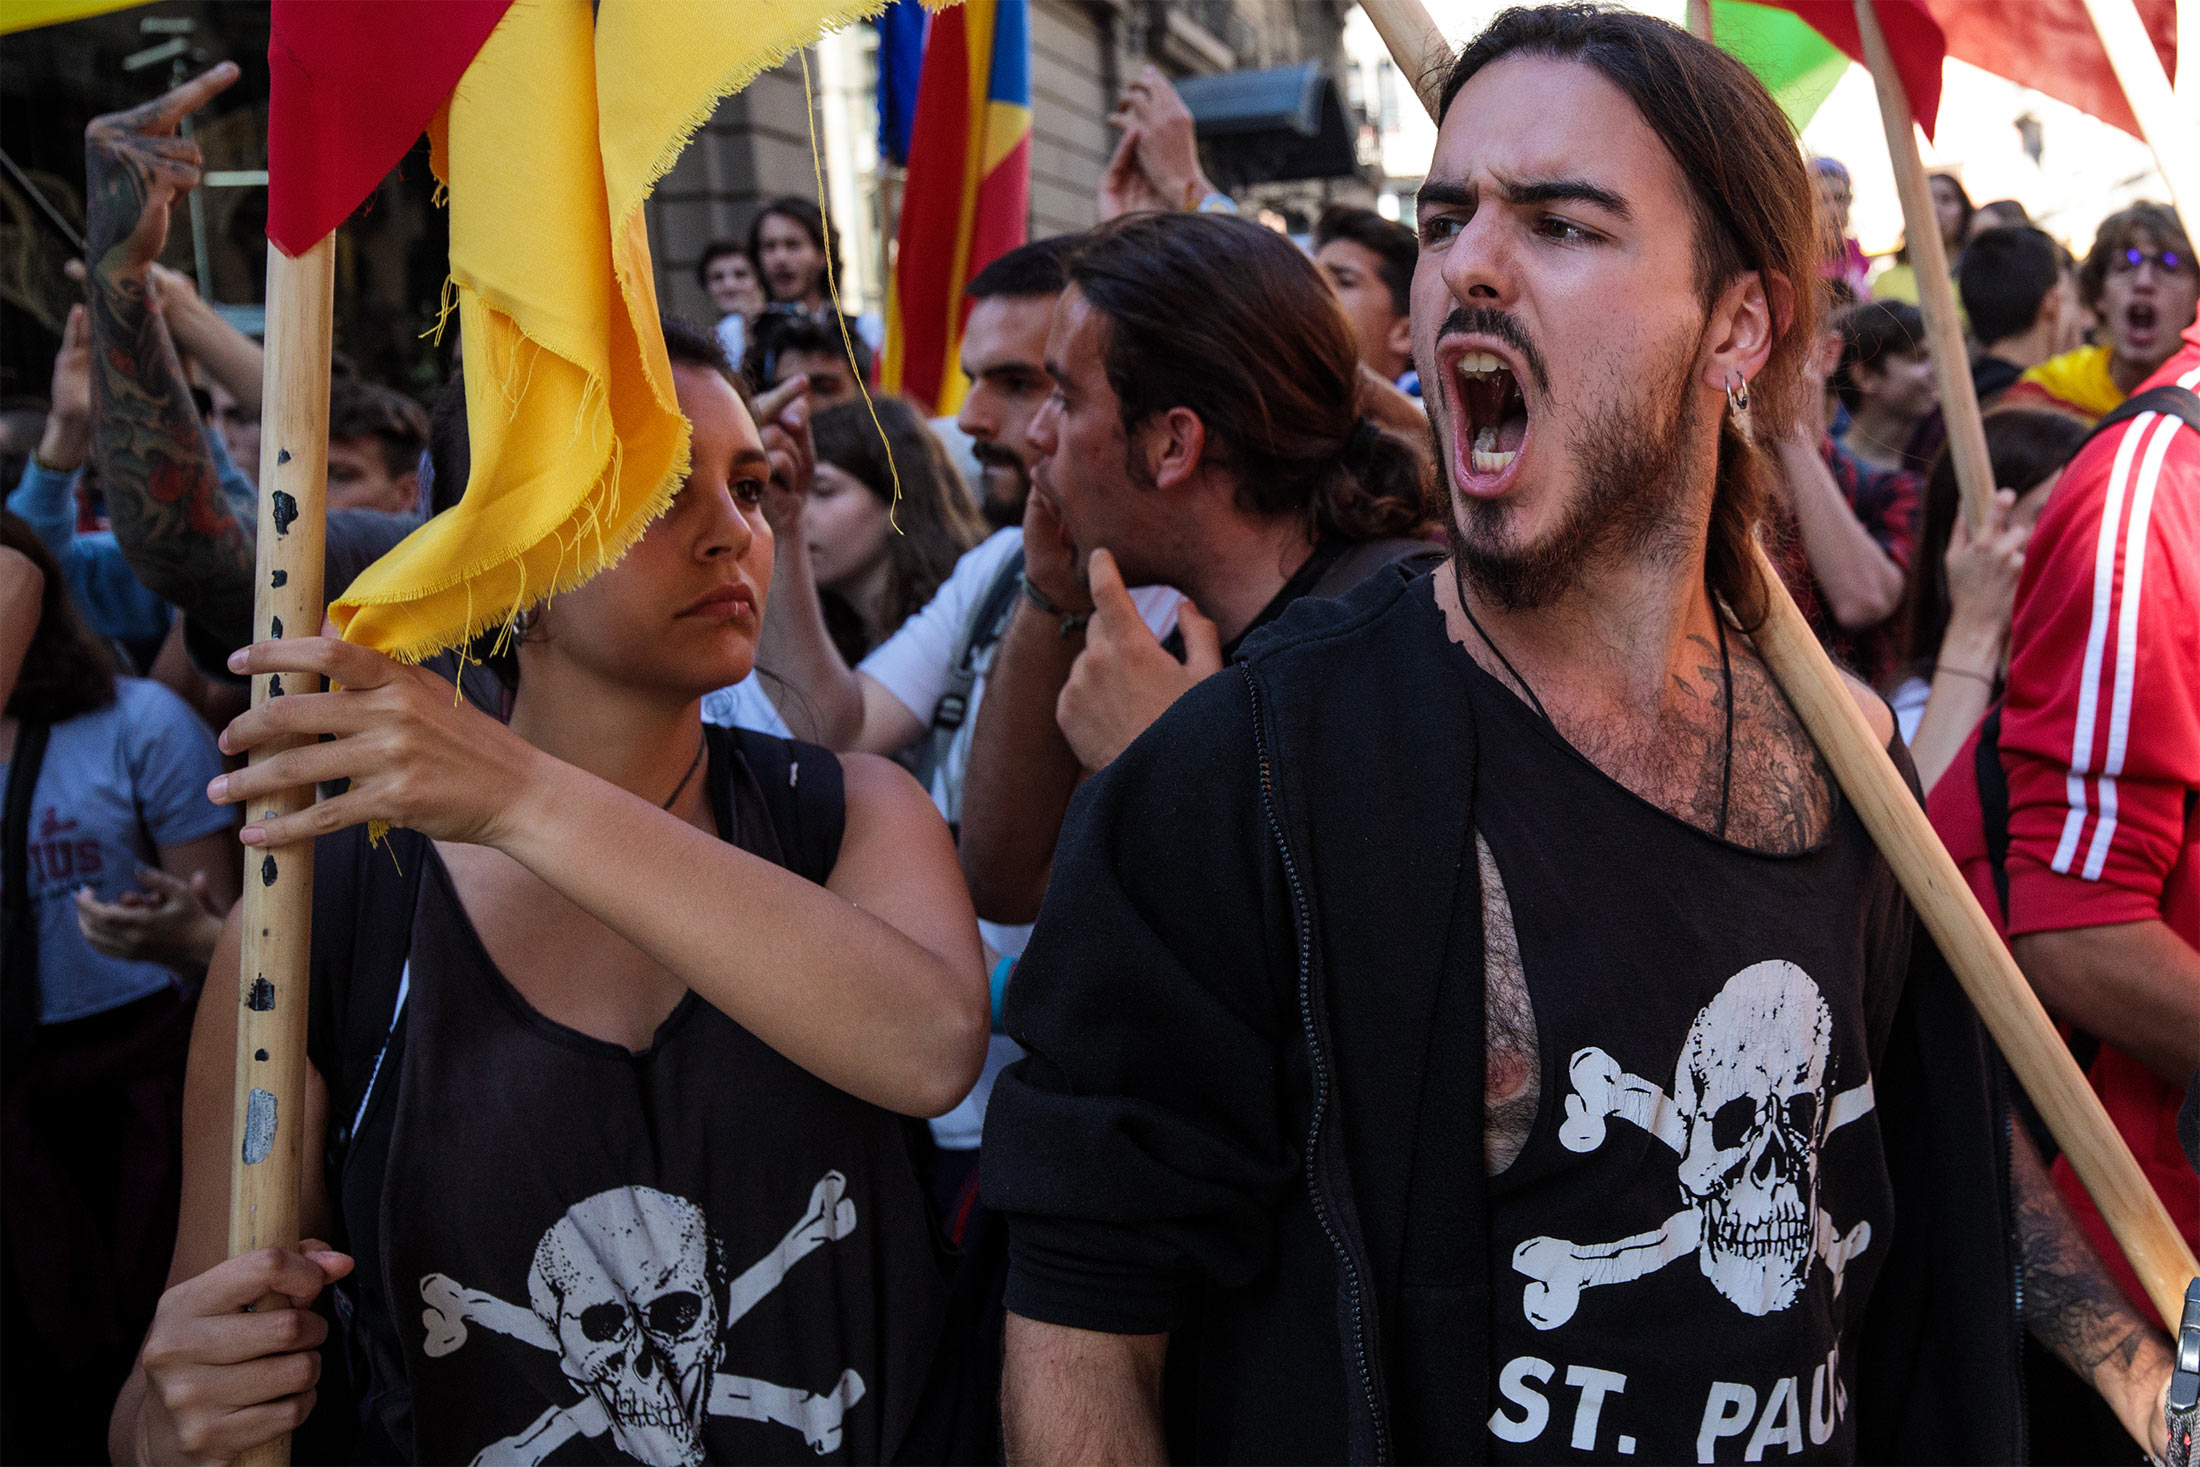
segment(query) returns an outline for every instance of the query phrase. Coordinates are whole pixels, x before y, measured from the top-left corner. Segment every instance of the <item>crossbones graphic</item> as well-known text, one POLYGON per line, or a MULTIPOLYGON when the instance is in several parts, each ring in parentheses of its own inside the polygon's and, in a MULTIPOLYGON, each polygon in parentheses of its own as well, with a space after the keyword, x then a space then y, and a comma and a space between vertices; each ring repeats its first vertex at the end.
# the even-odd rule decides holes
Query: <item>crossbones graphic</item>
POLYGON ((1742 970, 1697 1014, 1677 1064, 1671 1097, 1648 1080, 1625 1072, 1603 1049, 1587 1046, 1573 1055, 1560 1140, 1571 1151, 1586 1153, 1602 1146, 1610 1118, 1622 1119, 1662 1141, 1679 1157, 1678 1184, 1685 1205, 1657 1228, 1608 1243, 1582 1245, 1546 1235, 1527 1239, 1514 1249, 1512 1266, 1531 1280, 1524 1290, 1523 1313, 1539 1329, 1554 1329, 1574 1316, 1583 1289, 1636 1281, 1693 1251, 1707 1280, 1742 1311, 1756 1317, 1785 1309, 1800 1295, 1813 1259, 1823 1259, 1839 1295, 1845 1268, 1871 1242, 1870 1224, 1862 1220, 1844 1234, 1818 1205, 1819 1151, 1827 1136, 1874 1108, 1871 1082, 1828 1098, 1826 1067, 1831 1035, 1831 1014, 1816 985, 1801 968, 1770 960, 1742 970))
POLYGON ((694 1467, 706 1458, 701 1429, 707 1415, 776 1422, 799 1431, 812 1450, 821 1455, 839 1447, 844 1413, 866 1394, 863 1379, 851 1368, 821 1394, 717 1372, 724 1332, 779 1286, 792 1266, 819 1247, 852 1234, 858 1222, 842 1174, 828 1171, 813 1187, 807 1209, 778 1245, 729 1284, 721 1248, 701 1209, 687 1199, 643 1186, 603 1191, 571 1207, 540 1239, 528 1277, 529 1307, 524 1308, 432 1272, 420 1281, 426 1355, 439 1359, 467 1343, 469 1322, 560 1356, 561 1370, 582 1395, 569 1406, 548 1408, 529 1426, 480 1450, 474 1464, 537 1464, 571 1438, 611 1434, 617 1447, 638 1462, 694 1467))

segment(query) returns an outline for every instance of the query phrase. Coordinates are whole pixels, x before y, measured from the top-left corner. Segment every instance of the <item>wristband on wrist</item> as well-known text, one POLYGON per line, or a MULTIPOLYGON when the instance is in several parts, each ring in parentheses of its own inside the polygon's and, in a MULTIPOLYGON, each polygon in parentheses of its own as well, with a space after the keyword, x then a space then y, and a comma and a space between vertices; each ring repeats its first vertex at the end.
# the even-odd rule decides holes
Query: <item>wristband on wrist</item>
POLYGON ((1083 629, 1090 619, 1091 611, 1068 612, 1055 603, 1026 575, 1020 576, 1020 591, 1025 600, 1041 612, 1058 618, 1059 634, 1066 638, 1083 629))
POLYGON ((1974 670, 1945 663, 1936 663, 1935 676, 1942 674, 1955 675, 1975 680, 1985 685, 1990 689, 1999 681, 1994 677, 1974 670))

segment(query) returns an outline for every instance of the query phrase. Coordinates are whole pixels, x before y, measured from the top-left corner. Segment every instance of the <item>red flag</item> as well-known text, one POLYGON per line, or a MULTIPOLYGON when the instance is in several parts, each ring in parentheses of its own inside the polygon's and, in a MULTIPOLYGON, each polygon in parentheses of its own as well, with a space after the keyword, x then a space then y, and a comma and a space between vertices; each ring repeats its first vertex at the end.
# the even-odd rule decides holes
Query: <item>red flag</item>
MULTIPOLYGON (((1916 121, 1930 138, 1935 131, 1941 91, 1943 58, 1951 49, 1925 0, 1875 0, 1875 11, 1916 121)), ((1795 13, 1851 60, 1866 63, 1852 0, 1759 0, 1763 3, 1795 13)), ((2028 9, 2040 0, 1986 0, 1995 11, 2028 9)), ((2068 0, 2074 9, 2082 6, 2082 0, 2068 0)))
POLYGON ((273 0, 269 52, 270 80, 268 237, 286 253, 296 257, 337 227, 399 162, 427 127, 512 0, 273 0))
MULTIPOLYGON (((2081 0, 1924 0, 1946 38, 1947 54, 2060 100, 2137 137, 2141 131, 2081 0)), ((2176 0, 2137 0, 2136 7, 2169 77, 2176 74, 2176 0)))

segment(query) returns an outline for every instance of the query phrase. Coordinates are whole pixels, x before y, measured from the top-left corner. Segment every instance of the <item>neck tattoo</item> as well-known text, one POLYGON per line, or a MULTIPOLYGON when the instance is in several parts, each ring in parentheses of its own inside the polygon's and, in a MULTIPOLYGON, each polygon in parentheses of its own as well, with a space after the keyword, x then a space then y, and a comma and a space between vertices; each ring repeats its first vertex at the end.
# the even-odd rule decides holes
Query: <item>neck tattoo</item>
MULTIPOLYGON (((1724 700, 1723 762, 1718 822, 1714 833, 1721 839, 1726 838, 1730 806, 1734 743, 1734 688, 1727 631, 1724 617, 1714 597, 1713 607, 1719 647, 1724 700)), ((1471 609, 1460 568, 1454 559, 1453 572, 1459 605, 1474 630, 1516 685, 1536 714, 1558 734, 1556 725, 1530 684, 1505 655, 1471 609)))

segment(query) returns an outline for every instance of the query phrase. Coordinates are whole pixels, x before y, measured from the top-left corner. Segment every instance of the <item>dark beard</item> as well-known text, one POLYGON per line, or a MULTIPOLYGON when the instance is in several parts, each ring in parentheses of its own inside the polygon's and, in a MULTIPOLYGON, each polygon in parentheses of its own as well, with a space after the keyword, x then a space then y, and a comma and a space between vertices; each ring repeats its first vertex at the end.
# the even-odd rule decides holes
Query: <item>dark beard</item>
POLYGON ((1547 607, 1578 583, 1585 569, 1598 558, 1622 547, 1630 557, 1663 559, 1685 553, 1687 542, 1676 515, 1676 479, 1695 426, 1690 421, 1691 376, 1696 352, 1693 342, 1666 374, 1632 402, 1607 401, 1570 443, 1585 487, 1556 528, 1539 544, 1521 546, 1508 535, 1508 506, 1459 496, 1449 478, 1449 451, 1437 454, 1438 472, 1452 510, 1445 524, 1455 562, 1482 595, 1510 611, 1547 607))
POLYGON ((987 471, 1004 470, 1013 474, 1016 482, 1010 498, 1004 502, 996 493, 990 473, 980 479, 979 507, 981 515, 992 530, 1018 527, 1022 523, 1026 499, 1030 491, 1030 476, 1020 459, 1006 450, 973 443, 972 457, 987 471))

